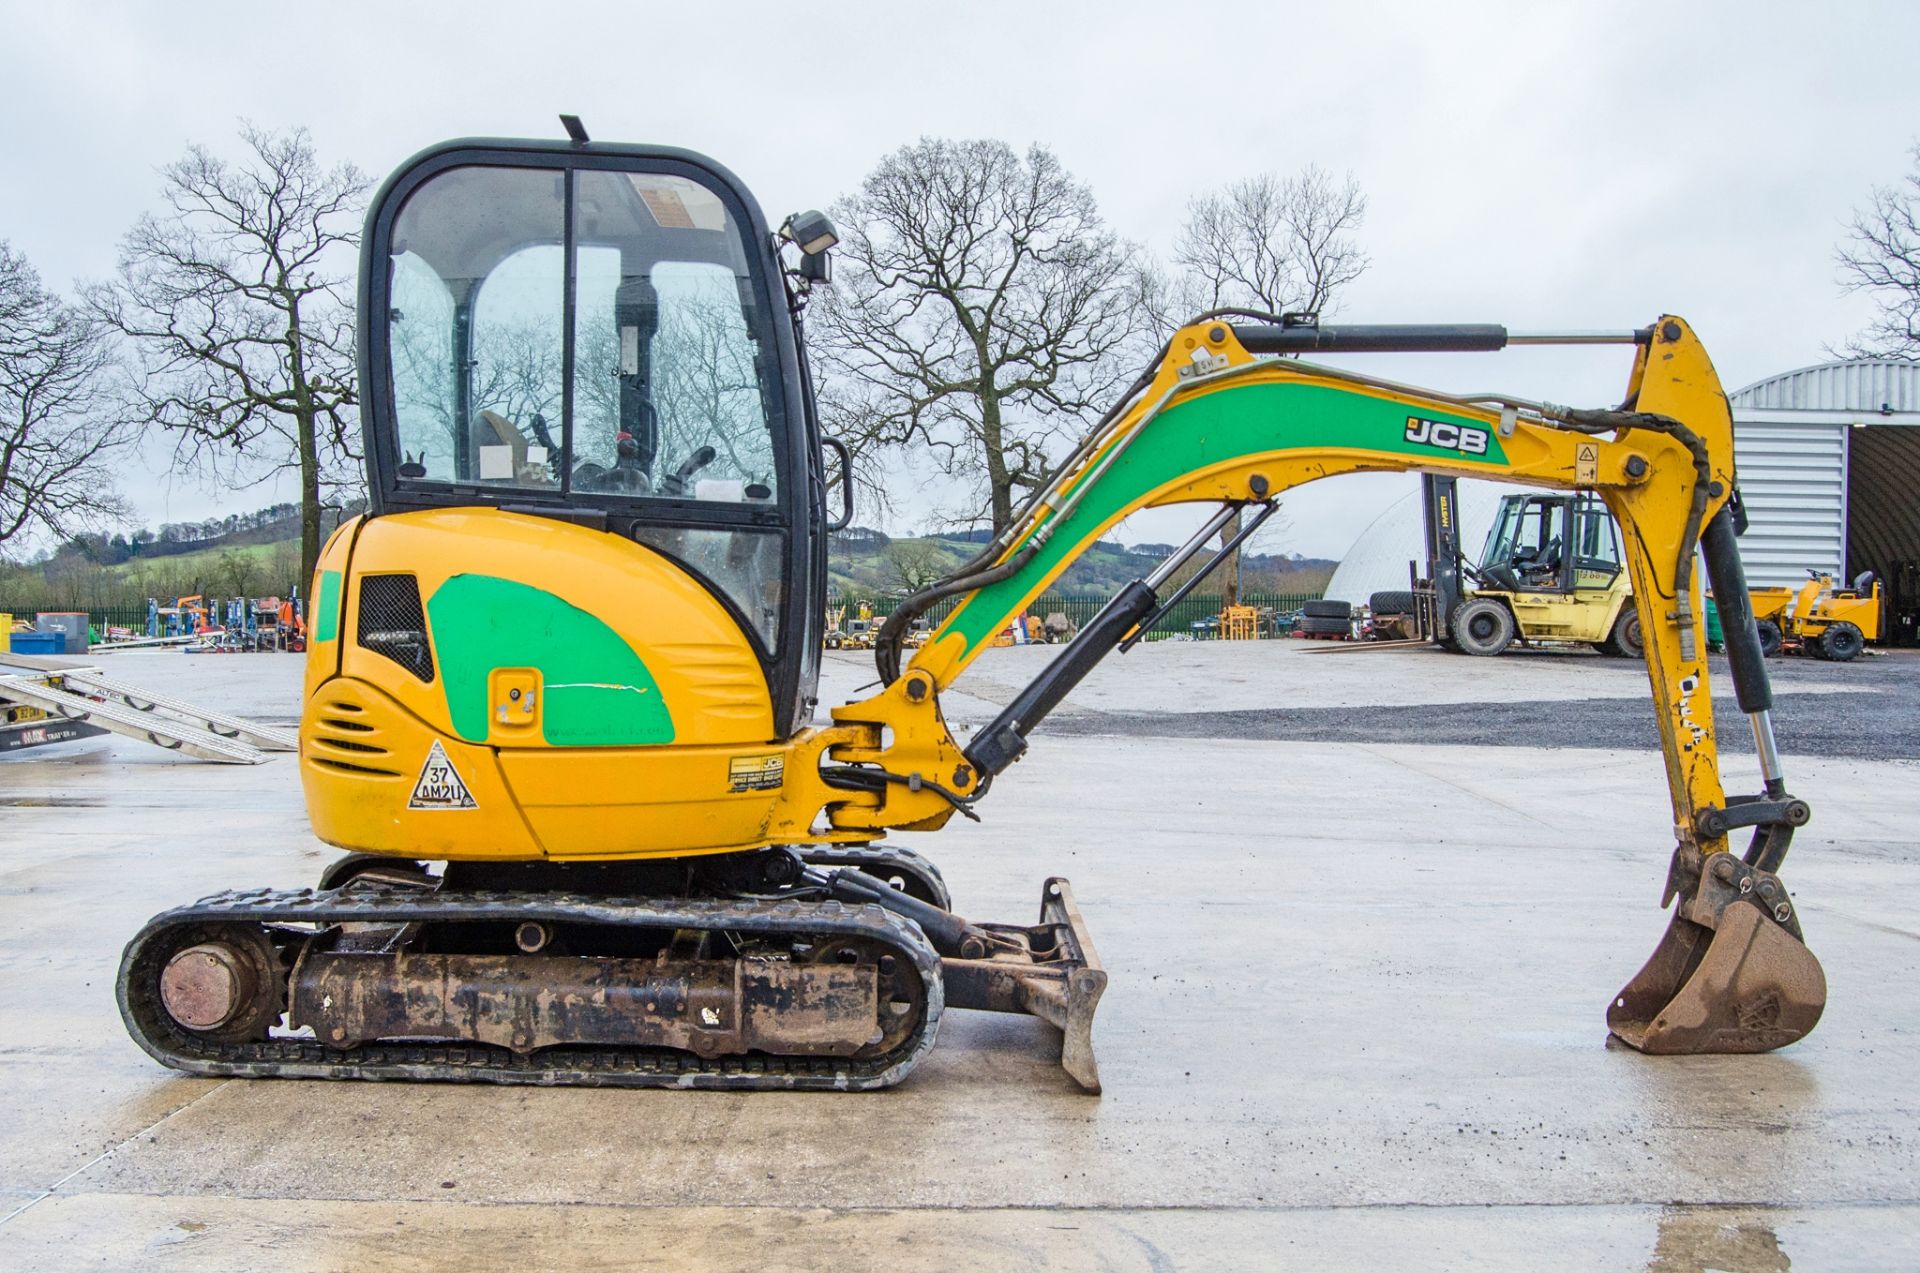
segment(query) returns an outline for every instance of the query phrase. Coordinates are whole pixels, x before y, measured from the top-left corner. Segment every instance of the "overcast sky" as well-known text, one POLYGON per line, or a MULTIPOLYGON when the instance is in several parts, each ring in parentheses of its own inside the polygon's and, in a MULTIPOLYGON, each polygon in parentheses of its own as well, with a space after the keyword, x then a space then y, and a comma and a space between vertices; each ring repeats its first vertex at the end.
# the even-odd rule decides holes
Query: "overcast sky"
MULTIPOLYGON (((1078 4, 534 4, 471 0, 459 4, 57 3, 0 0, 0 231, 57 287, 110 272, 117 238, 157 192, 156 170, 194 141, 232 151, 236 121, 310 126, 324 159, 351 159, 377 177, 431 142, 458 135, 558 135, 557 112, 580 113, 596 139, 677 144, 712 154, 754 187, 771 218, 848 192, 883 154, 921 134, 1045 142, 1093 189, 1114 227, 1164 256, 1193 194, 1260 171, 1292 172, 1310 161, 1357 176, 1371 203, 1362 241, 1374 264, 1340 309, 1349 321, 1492 321, 1518 328, 1639 326, 1665 311, 1693 320, 1729 389, 1812 362, 1866 322, 1869 303, 1838 291, 1832 253, 1853 207, 1900 175, 1920 130, 1920 4, 1429 4, 1254 5, 1078 4)), ((1385 374, 1453 389, 1499 389, 1596 406, 1618 399, 1628 365, 1623 352, 1601 350, 1370 359, 1385 374)), ((1276 547, 1336 557, 1406 478, 1342 478, 1294 495, 1276 547)), ((221 493, 132 473, 125 484, 149 522, 257 507, 279 492, 221 493)), ((1170 537, 1166 520, 1132 528, 1129 539, 1170 537)))

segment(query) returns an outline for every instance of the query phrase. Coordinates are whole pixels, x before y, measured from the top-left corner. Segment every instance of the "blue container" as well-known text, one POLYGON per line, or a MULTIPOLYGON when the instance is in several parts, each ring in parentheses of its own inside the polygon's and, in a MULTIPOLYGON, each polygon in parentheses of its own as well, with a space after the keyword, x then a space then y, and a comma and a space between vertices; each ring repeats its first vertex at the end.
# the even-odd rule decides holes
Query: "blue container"
POLYGON ((63 633, 56 632, 13 633, 11 639, 11 652, 18 654, 39 655, 59 655, 64 651, 65 637, 63 633))

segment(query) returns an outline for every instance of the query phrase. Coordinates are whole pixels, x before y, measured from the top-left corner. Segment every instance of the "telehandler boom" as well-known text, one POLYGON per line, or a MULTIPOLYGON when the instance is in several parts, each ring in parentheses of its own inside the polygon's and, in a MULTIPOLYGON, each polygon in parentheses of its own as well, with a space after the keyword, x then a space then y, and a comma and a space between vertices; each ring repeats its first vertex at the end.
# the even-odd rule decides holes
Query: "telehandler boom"
POLYGON ((1032 1013, 1060 1027, 1065 1069, 1098 1091, 1090 1028, 1106 979, 1066 880, 1047 880, 1035 925, 978 924, 955 912, 936 868, 883 834, 934 830, 977 807, 1047 714, 1102 656, 1135 643, 1181 592, 1169 580, 1241 510, 1249 536, 1291 486, 1345 472, 1414 470, 1597 493, 1618 520, 1663 744, 1676 837, 1665 893, 1677 909, 1659 948, 1608 1009, 1612 1032, 1645 1052, 1757 1051, 1792 1043, 1818 1021, 1826 988, 1777 871, 1808 806, 1788 794, 1772 732, 1770 693, 1750 613, 1723 605, 1735 688, 1759 746, 1762 792, 1724 795, 1707 681, 1696 548, 1720 597, 1743 598, 1729 409, 1704 349, 1678 317, 1614 335, 1516 337, 1494 326, 1344 326, 1222 310, 1184 325, 1004 532, 951 577, 909 598, 878 631, 879 691, 814 723, 828 535, 852 516, 843 447, 819 434, 800 319, 836 235, 817 212, 770 230, 748 192, 724 169, 684 150, 569 143, 465 140, 427 150, 394 174, 373 203, 363 244, 359 353, 372 508, 327 543, 315 583, 299 764, 316 833, 347 851, 311 890, 227 892, 156 916, 128 945, 117 988, 128 1029, 162 1063, 200 1074, 849 1090, 895 1084, 928 1052, 946 1007, 1032 1013), (1168 562, 1123 590, 994 721, 963 742, 946 727, 939 699, 997 634, 1106 530, 1135 510, 1183 502, 1217 510, 1168 562), (1597 410, 1413 388, 1305 360, 1318 353, 1473 350, 1565 340, 1618 342, 1635 353, 1623 406, 1597 410), (951 603, 930 639, 904 659, 914 622, 951 603), (829 514, 826 450, 841 452, 841 507, 829 514))

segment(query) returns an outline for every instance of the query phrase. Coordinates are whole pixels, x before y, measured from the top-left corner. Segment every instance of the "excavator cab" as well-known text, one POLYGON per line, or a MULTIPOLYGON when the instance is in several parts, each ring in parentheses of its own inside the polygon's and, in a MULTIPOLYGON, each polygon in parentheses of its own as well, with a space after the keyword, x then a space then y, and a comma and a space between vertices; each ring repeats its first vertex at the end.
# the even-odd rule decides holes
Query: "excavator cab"
POLYGON ((732 175, 702 157, 676 150, 628 146, 479 142, 446 145, 419 156, 388 181, 368 222, 360 299, 365 424, 374 514, 443 509, 488 509, 590 527, 658 552, 696 580, 748 635, 768 687, 780 735, 809 715, 817 673, 825 572, 825 484, 819 433, 802 378, 800 340, 780 248, 749 193, 732 175))

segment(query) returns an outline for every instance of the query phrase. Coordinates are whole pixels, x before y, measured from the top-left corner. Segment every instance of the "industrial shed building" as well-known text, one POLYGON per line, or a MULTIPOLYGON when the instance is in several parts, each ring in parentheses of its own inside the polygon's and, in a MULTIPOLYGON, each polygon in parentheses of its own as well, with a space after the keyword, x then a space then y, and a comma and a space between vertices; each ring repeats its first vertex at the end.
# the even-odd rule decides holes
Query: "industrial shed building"
POLYGON ((1808 367, 1761 380, 1729 395, 1734 420, 1737 474, 1751 524, 1740 545, 1749 577, 1755 585, 1796 585, 1814 568, 1848 579, 1870 570, 1883 581, 1887 598, 1883 637, 1908 645, 1920 638, 1920 453, 1920 362, 1863 358, 1808 367))

